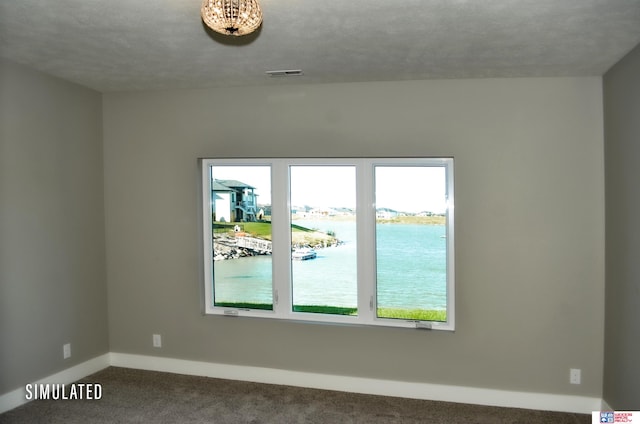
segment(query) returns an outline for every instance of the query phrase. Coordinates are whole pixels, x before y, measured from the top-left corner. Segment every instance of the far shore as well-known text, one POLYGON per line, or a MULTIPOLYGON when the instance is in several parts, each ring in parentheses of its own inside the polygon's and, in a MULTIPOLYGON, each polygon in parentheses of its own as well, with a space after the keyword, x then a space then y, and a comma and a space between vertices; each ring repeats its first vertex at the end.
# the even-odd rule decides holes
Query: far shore
MULTIPOLYGON (((376 222, 382 224, 405 224, 428 225, 446 225, 446 216, 434 215, 432 216, 399 216, 387 219, 376 219, 376 222)), ((303 217, 292 215, 292 221, 306 220, 339 221, 356 221, 356 215, 344 215, 322 216, 313 216, 303 217)))

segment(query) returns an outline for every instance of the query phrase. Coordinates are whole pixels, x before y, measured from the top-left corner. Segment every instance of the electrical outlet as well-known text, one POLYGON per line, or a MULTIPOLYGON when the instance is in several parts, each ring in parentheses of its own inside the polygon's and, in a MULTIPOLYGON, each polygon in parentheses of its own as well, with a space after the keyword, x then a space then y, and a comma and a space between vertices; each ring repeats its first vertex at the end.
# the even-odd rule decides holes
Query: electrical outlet
POLYGON ((66 359, 71 357, 71 344, 69 343, 63 345, 63 358, 66 359))
POLYGON ((160 348, 162 345, 161 335, 159 334, 154 334, 153 337, 153 347, 160 348))
POLYGON ((581 369, 570 369, 570 383, 578 385, 581 384, 581 369))

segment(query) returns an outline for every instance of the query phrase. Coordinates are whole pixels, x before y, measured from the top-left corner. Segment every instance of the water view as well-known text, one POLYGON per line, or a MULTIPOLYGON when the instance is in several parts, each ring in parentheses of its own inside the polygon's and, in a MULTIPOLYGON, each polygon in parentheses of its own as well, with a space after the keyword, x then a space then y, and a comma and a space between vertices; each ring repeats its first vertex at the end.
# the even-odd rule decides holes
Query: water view
MULTIPOLYGON (((446 248, 445 225, 397 224, 385 224, 379 223, 376 230, 377 238, 377 307, 389 308, 446 310, 446 248)), ((323 231, 332 231, 343 243, 335 247, 317 249, 317 256, 314 260, 292 261, 293 289, 294 305, 325 305, 356 308, 357 304, 356 243, 356 221, 345 220, 321 219, 317 220, 295 220, 294 224, 323 231)), ((214 262, 216 284, 215 303, 234 302, 272 304, 271 256, 254 256, 214 262)))

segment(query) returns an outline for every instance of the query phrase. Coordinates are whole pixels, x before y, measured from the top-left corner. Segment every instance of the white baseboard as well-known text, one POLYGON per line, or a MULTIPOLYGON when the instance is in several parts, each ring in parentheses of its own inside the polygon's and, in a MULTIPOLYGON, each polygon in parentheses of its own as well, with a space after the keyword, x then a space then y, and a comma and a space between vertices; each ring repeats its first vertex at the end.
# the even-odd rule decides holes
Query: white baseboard
POLYGON ((284 370, 193 361, 118 353, 110 353, 110 362, 112 366, 236 380, 311 388, 418 399, 507 407, 589 414, 602 408, 602 399, 590 397, 539 393, 519 392, 434 384, 405 382, 302 372, 284 370))
MULTIPOLYGON (((54 383, 65 384, 69 384, 99 371, 110 366, 110 354, 104 354, 57 373, 36 381, 25 383, 41 384, 54 383)), ((26 398, 25 388, 23 387, 0 396, 0 414, 29 402, 26 398)))
MULTIPOLYGON (((396 381, 322 374, 256 367, 223 364, 119 353, 108 353, 32 383, 40 384, 51 383, 69 384, 111 366, 235 380, 368 394, 494 406, 589 414, 593 411, 606 410, 610 409, 602 399, 589 397, 540 393, 519 392, 456 386, 396 381)), ((0 396, 0 414, 26 403, 25 389, 21 388, 0 396)))

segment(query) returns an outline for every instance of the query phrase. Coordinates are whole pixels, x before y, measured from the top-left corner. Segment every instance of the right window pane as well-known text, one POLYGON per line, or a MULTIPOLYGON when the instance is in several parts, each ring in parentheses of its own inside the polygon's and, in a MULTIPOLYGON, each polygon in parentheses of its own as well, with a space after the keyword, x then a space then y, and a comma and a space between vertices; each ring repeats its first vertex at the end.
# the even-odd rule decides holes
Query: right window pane
POLYGON ((376 274, 377 318, 447 322, 447 195, 446 166, 375 166, 376 239, 376 274))

